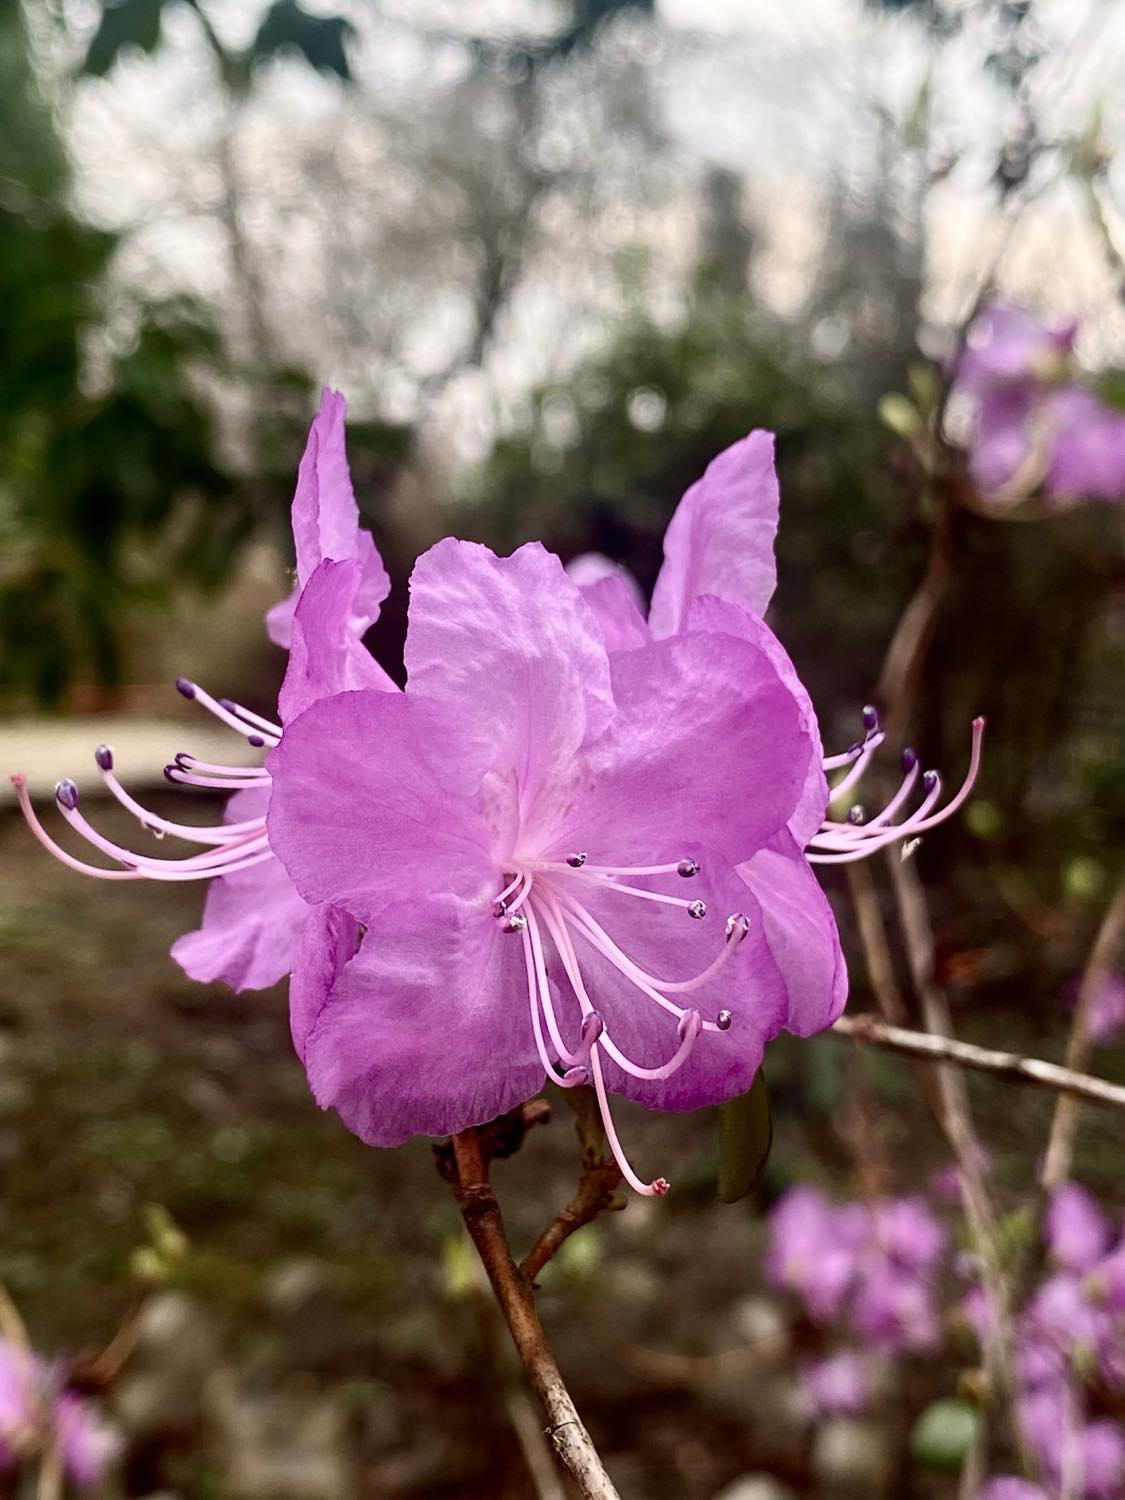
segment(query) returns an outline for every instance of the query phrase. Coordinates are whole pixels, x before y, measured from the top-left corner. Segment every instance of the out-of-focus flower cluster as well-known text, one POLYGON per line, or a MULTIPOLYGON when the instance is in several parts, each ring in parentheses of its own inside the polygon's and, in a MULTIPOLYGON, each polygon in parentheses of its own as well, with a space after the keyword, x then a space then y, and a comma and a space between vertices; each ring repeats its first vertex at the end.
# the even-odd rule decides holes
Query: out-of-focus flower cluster
POLYGON ((956 365, 954 393, 971 406, 971 424, 968 443, 970 473, 983 498, 996 505, 1015 504, 1038 493, 1056 507, 1090 500, 1117 501, 1125 498, 1125 412, 1106 404, 1080 376, 1072 355, 1079 324, 1075 319, 1049 326, 1024 307, 995 302, 976 318, 956 365))
POLYGON ((67 1480, 81 1490, 99 1484, 118 1447, 118 1436, 89 1402, 64 1389, 60 1370, 13 1341, 0 1339, 0 1474, 28 1463, 57 1463, 67 1480))
POLYGON ((848 1348, 804 1369, 802 1384, 813 1408, 824 1415, 854 1413, 865 1408, 894 1355, 926 1351, 938 1342, 941 1328, 937 1279, 947 1245, 947 1235, 921 1196, 879 1200, 864 1204, 833 1204, 814 1188, 798 1187, 786 1194, 773 1209, 765 1271, 770 1284, 796 1295, 813 1324, 835 1327, 862 1344, 863 1353, 848 1348))
MULTIPOLYGON (((1114 973, 1106 975, 1094 992, 1086 1016, 1085 1031, 1090 1040, 1098 1046, 1112 1042, 1125 1030, 1125 976, 1114 973)), ((1077 1004, 1079 985, 1076 979, 1067 995, 1072 1004, 1077 1004)))
MULTIPOLYGON (((969 1325, 983 1345, 992 1326, 989 1304, 979 1285, 963 1296, 952 1320, 944 1317, 942 1297, 973 1264, 971 1257, 951 1254, 953 1239, 921 1196, 856 1203, 832 1203, 816 1189, 798 1186, 781 1199, 771 1214, 765 1273, 769 1283, 796 1296, 809 1320, 839 1341, 830 1354, 802 1370, 802 1386, 808 1405, 820 1416, 857 1414, 869 1406, 881 1386, 887 1386, 896 1360, 936 1348, 948 1321, 969 1325)), ((1090 1500, 1121 1500, 1125 1487, 1125 1230, 1115 1228, 1089 1192, 1069 1183, 1052 1196, 1044 1222, 1045 1273, 1013 1320, 1019 1422, 1025 1444, 1039 1470, 1039 1484, 1000 1475, 982 1493, 981 1500, 1052 1500, 1063 1494, 1090 1500)))

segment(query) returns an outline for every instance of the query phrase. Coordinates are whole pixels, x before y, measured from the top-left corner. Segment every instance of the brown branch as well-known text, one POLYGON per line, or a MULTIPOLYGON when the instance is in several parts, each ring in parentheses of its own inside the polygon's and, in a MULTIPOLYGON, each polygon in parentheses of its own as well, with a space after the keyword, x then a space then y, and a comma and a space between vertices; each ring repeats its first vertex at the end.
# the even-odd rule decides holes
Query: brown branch
POLYGON ((870 1015, 842 1016, 832 1027, 833 1032, 857 1041, 939 1064, 946 1064, 1048 1089, 1060 1095, 1125 1110, 1125 1088, 1051 1063, 1010 1052, 986 1048, 929 1033, 889 1025, 870 1015))
MULTIPOLYGON (((1065 1069, 1078 1074, 1085 1068, 1091 1051, 1089 1017, 1098 994, 1107 979, 1125 929, 1125 878, 1123 878, 1112 899, 1095 939, 1081 982, 1065 1055, 1065 1069)), ((1046 1194, 1062 1184, 1068 1176, 1079 1115, 1078 1097, 1088 1097, 1071 1090, 1057 1101, 1040 1178, 1040 1186, 1046 1194)))
POLYGON ((536 1310, 531 1285, 512 1259, 498 1202, 489 1180, 489 1159, 479 1131, 472 1128, 454 1135, 451 1144, 455 1173, 454 1190, 465 1225, 481 1259, 529 1381, 547 1419, 547 1431, 559 1459, 573 1477, 584 1500, 620 1500, 616 1490, 580 1418, 549 1349, 536 1310))
POLYGON ((540 1236, 519 1267, 523 1275, 532 1283, 570 1236, 601 1213, 614 1207, 614 1198, 622 1180, 622 1173, 614 1160, 599 1160, 586 1163, 574 1197, 540 1236))

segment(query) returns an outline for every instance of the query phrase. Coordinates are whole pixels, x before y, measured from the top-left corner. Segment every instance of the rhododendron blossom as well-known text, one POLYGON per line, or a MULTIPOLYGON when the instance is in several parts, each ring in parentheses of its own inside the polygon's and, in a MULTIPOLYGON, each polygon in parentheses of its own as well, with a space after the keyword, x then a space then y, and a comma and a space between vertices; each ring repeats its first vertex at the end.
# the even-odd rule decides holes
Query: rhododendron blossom
POLYGON ((995 302, 974 323, 956 369, 956 391, 972 404, 972 429, 968 467, 984 497, 1012 504, 1039 490, 1052 503, 1125 499, 1125 413, 1105 404, 1076 378, 1071 354, 1079 323, 1073 319, 1052 328, 1023 307, 995 302))
POLYGON ((30 1350, 8 1339, 0 1339, 0 1473, 25 1460, 39 1461, 48 1453, 56 1451, 67 1479, 79 1489, 99 1485, 119 1446, 118 1436, 87 1401, 63 1389, 58 1371, 30 1350))
POLYGON ((483 546, 447 539, 418 559, 411 581, 405 691, 397 689, 360 644, 386 592, 386 572, 359 522, 343 451, 343 399, 326 391, 302 463, 292 512, 298 561, 296 593, 270 615, 271 634, 291 652, 275 723, 181 679, 180 690, 269 755, 264 768, 226 767, 182 754, 166 772, 174 782, 234 790, 225 824, 206 830, 159 818, 119 785, 107 746, 96 753, 105 788, 153 831, 195 841, 204 851, 179 860, 137 854, 107 839, 85 818, 74 781, 59 783, 56 803, 70 827, 118 864, 110 869, 75 858, 46 834, 17 776, 22 808, 40 840, 70 865, 104 879, 215 880, 200 930, 178 941, 174 954, 193 976, 254 988, 289 972, 292 1036, 316 1097, 368 1142, 385 1145, 482 1123, 524 1101, 549 1078, 564 1088, 592 1084, 621 1170, 639 1192, 663 1193, 665 1179, 642 1180, 623 1155, 607 1104, 613 1091, 655 1108, 694 1109, 748 1089, 768 1041, 784 1028, 804 1036, 830 1025, 845 1005, 846 976, 834 921, 809 862, 843 863, 920 835, 957 809, 977 772, 982 724, 976 723, 966 784, 942 807, 940 778, 906 752, 902 785, 880 812, 828 817, 827 771, 843 772, 832 801, 845 808, 883 738, 874 710, 864 710, 864 739, 825 759, 813 707, 786 653, 761 618, 773 593, 778 494, 771 435, 757 431, 719 456, 681 501, 665 536, 665 560, 647 617, 634 584, 605 560, 582 558, 569 572, 537 543, 500 558, 483 546))

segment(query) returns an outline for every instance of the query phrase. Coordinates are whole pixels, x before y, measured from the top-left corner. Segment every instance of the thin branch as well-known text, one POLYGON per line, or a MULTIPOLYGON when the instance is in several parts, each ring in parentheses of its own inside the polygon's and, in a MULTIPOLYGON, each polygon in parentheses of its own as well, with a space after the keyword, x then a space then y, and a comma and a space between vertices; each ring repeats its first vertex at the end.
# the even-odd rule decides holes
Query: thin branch
MULTIPOLYGON (((1125 929, 1125 878, 1123 878, 1110 904, 1094 942, 1081 982, 1065 1056, 1066 1069, 1079 1074, 1085 1067, 1091 1051, 1090 1016, 1097 997, 1108 977, 1125 929)), ((1042 1192, 1050 1193, 1068 1178, 1079 1114, 1078 1102, 1073 1090, 1068 1096, 1059 1097, 1055 1110, 1040 1178, 1042 1192)))
POLYGON ((489 1160, 479 1131, 472 1128, 452 1136, 451 1148, 456 1169, 454 1191, 467 1229, 484 1266, 529 1381, 547 1419, 547 1431, 557 1455, 573 1477, 584 1500, 621 1500, 580 1418, 549 1349, 537 1315, 531 1285, 512 1259, 498 1202, 489 1180, 489 1160))
POLYGON ((842 1016, 832 1027, 833 1032, 857 1041, 936 1063, 989 1074, 1047 1089, 1064 1096, 1125 1110, 1125 1088, 1064 1067, 1014 1053, 982 1047, 929 1033, 889 1025, 870 1015, 842 1016))
POLYGON ((584 1168, 575 1196, 540 1236, 531 1250, 521 1263, 520 1270, 529 1282, 533 1281, 571 1235, 614 1205, 613 1200, 623 1178, 616 1161, 589 1162, 584 1168))

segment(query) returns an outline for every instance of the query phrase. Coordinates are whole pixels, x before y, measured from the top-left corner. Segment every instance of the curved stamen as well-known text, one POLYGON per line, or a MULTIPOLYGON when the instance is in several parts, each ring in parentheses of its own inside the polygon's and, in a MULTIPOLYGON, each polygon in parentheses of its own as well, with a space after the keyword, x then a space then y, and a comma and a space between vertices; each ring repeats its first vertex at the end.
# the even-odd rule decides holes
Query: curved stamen
MULTIPOLYGON (((72 805, 61 790, 57 795, 59 810, 71 827, 102 853, 155 878, 172 871, 189 872, 195 875, 221 874, 238 865, 248 856, 268 850, 264 824, 253 833, 243 835, 217 848, 211 848, 199 854, 182 858, 160 858, 138 854, 112 842, 91 825, 78 808, 76 791, 69 794, 75 797, 72 805)), ((59 788, 68 788, 73 785, 65 782, 59 788)))
POLYGON ((135 816, 147 828, 177 837, 189 842, 211 845, 225 844, 256 829, 264 831, 264 820, 258 819, 209 827, 180 824, 161 817, 139 803, 125 789, 114 774, 111 761, 106 765, 98 761, 104 785, 119 803, 135 816))
POLYGON ((176 763, 170 763, 164 767, 164 777, 174 784, 192 786, 215 790, 245 790, 249 786, 269 784, 269 778, 252 779, 244 777, 201 776, 185 770, 176 763))
POLYGON ((875 752, 883 742, 885 737, 881 731, 877 731, 865 741, 860 754, 852 766, 851 770, 842 778, 840 782, 829 790, 829 803, 837 801, 846 795, 849 790, 862 778, 875 752))
MULTIPOLYGON (((904 762, 907 766, 906 773, 897 791, 880 813, 868 822, 859 825, 867 835, 873 830, 885 827, 909 797, 920 773, 920 767, 916 756, 911 752, 912 759, 908 760, 904 751, 904 762)), ((846 832, 850 831, 855 832, 858 826, 853 822, 843 822, 836 820, 826 820, 821 826, 822 830, 829 830, 846 832)))
POLYGON ((176 682, 177 690, 186 698, 195 701, 245 738, 251 739, 258 735, 256 728, 237 716, 192 680, 180 677, 176 682))
POLYGON ((543 1034, 537 976, 528 932, 526 927, 522 933, 531 1017, 536 1047, 547 1078, 564 1088, 574 1087, 588 1082, 588 1071, 583 1067, 570 1067, 560 1076, 547 1050, 543 1034))
POLYGON ((541 1001, 549 1035, 561 1062, 568 1067, 585 1066, 595 1037, 588 1037, 585 1026, 578 1049, 571 1051, 563 1040, 555 1013, 549 987, 541 935, 537 918, 537 901, 529 903, 527 912, 528 934, 532 947, 541 1001))
POLYGON ((576 880, 589 880, 599 885, 603 889, 681 908, 688 911, 689 915, 701 917, 706 913, 706 905, 697 899, 692 900, 619 883, 615 880, 611 880, 587 869, 568 871, 569 878, 576 880))
POLYGON ((670 1185, 667 1179, 658 1177, 647 1183, 638 1177, 624 1153, 611 1114, 598 1051, 596 1047, 591 1054, 591 1069, 603 1127, 607 1141, 624 1178, 637 1193, 647 1196, 664 1196, 669 1190, 670 1185))
MULTIPOLYGON (((573 913, 578 925, 577 930, 612 963, 679 1019, 687 1012, 664 998, 669 993, 688 993, 701 987, 725 965, 748 931, 746 919, 739 914, 729 919, 724 945, 714 960, 700 973, 686 980, 666 981, 651 975, 625 954, 586 908, 567 893, 559 892, 559 900, 573 913), (648 990, 646 986, 662 993, 658 996, 648 990)), ((704 1022, 704 1029, 720 1029, 713 1023, 704 1022)))
POLYGON ((272 779, 269 772, 262 766, 235 766, 206 762, 186 752, 177 752, 172 762, 182 770, 194 773, 211 773, 219 775, 244 777, 249 781, 259 780, 268 782, 272 779))
POLYGON ((72 855, 55 842, 42 826, 30 802, 24 773, 14 773, 9 778, 14 788, 21 811, 30 830, 39 843, 62 864, 80 873, 99 879, 114 881, 119 880, 132 880, 144 878, 140 872, 132 869, 124 870, 107 870, 87 863, 72 855))
POLYGON ((219 699, 220 706, 261 731, 267 736, 275 740, 279 740, 283 732, 282 726, 248 709, 243 705, 227 698, 219 699))
POLYGON ((585 855, 573 855, 564 861, 542 860, 520 860, 522 868, 548 873, 564 873, 569 875, 580 869, 584 875, 609 876, 644 876, 676 873, 687 879, 697 873, 700 867, 694 860, 686 859, 664 864, 643 866, 622 866, 592 865, 588 863, 585 855))

